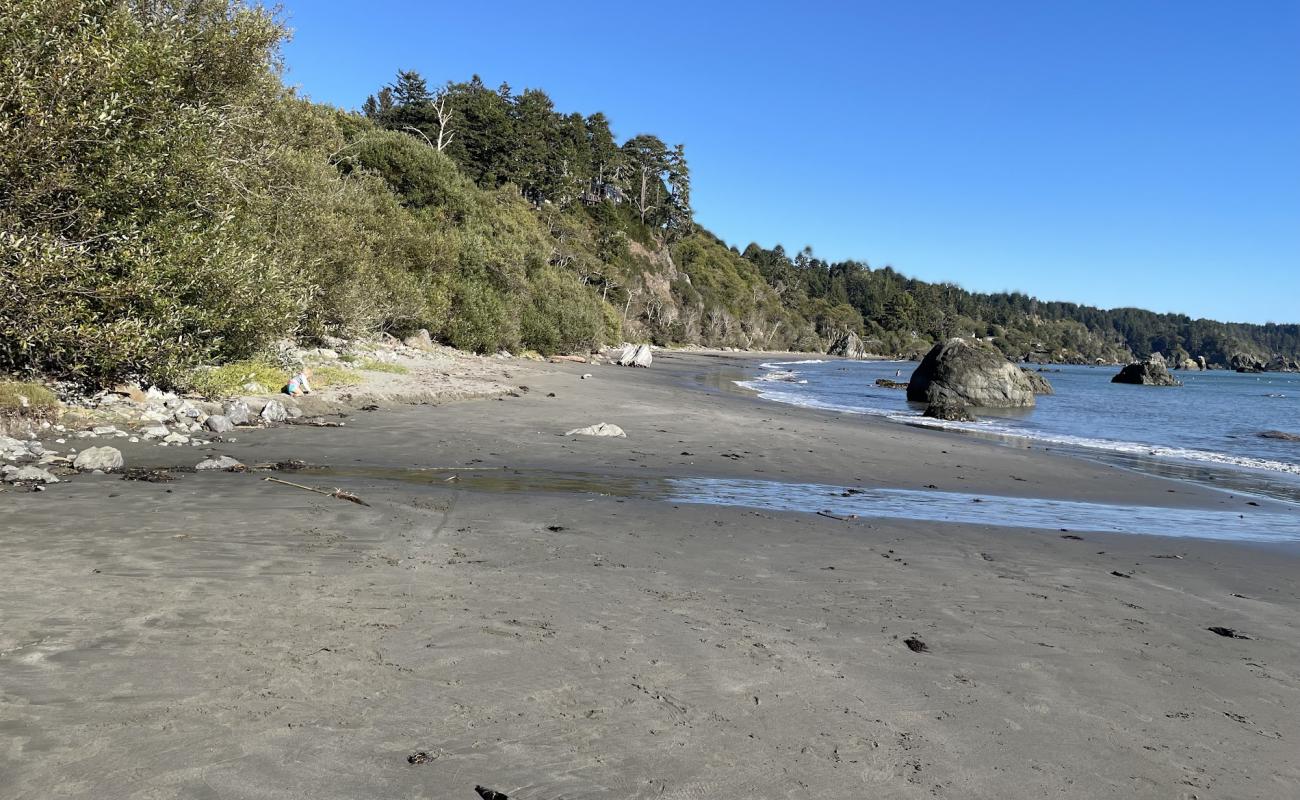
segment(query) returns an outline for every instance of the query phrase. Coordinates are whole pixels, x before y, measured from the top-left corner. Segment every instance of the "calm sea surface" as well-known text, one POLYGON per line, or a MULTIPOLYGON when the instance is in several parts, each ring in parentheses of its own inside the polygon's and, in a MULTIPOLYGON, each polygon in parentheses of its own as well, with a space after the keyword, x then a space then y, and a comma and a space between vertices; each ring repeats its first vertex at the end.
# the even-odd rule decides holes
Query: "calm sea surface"
POLYGON ((1054 385, 1056 395, 1039 397, 1037 407, 1027 411, 982 413, 977 423, 948 423, 921 418, 922 406, 906 402, 905 391, 876 387, 877 377, 906 381, 917 364, 909 362, 811 361, 768 362, 754 379, 738 382, 768 400, 810 407, 886 417, 902 423, 953 429, 1014 445, 1051 447, 1118 462, 1142 470, 1209 480, 1294 501, 1300 500, 1300 443, 1261 438, 1261 431, 1277 430, 1300 434, 1300 374, 1242 374, 1224 371, 1175 373, 1186 384, 1180 388, 1134 386, 1110 383, 1119 368, 1064 366, 1043 375, 1054 385))

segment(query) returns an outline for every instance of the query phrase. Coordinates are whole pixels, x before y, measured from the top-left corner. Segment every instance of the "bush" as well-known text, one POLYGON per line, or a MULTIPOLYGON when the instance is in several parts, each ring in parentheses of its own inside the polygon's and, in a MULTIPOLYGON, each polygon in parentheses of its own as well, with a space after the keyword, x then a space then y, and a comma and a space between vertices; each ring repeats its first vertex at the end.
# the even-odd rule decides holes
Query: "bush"
POLYGON ((449 320, 445 328, 445 338, 455 347, 476 352, 494 352, 504 349, 516 349, 519 342, 517 316, 507 298, 481 278, 472 277, 463 280, 455 287, 449 320))
POLYGON ((524 345, 532 348, 544 355, 589 351, 599 346, 607 330, 607 321, 603 307, 608 307, 572 275, 560 272, 552 267, 538 271, 530 280, 530 301, 524 309, 521 322, 521 338, 524 345))
POLYGON ((197 369, 190 373, 186 384, 189 389, 210 399, 220 399, 238 396, 249 393, 244 384, 257 384, 269 391, 277 391, 287 384, 290 376, 287 370, 264 357, 228 363, 218 367, 197 369))
POLYGON ((292 327, 304 288, 299 280, 263 258, 267 233, 249 212, 247 197, 260 191, 272 149, 262 127, 245 122, 263 116, 282 94, 274 59, 283 30, 266 12, 224 0, 161 0, 148 8, 112 0, 11 0, 0 19, 0 84, 6 87, 0 118, 0 270, 0 369, 58 374, 89 383, 104 383, 133 374, 168 383, 181 379, 186 368, 210 358, 239 358, 292 327))

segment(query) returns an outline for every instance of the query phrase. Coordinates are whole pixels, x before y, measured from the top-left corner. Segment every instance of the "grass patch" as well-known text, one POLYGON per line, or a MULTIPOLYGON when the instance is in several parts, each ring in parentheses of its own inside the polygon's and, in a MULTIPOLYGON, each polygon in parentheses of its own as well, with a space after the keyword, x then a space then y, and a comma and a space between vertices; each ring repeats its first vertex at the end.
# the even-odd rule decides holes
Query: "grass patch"
POLYGON ((40 418, 53 417, 59 408, 58 399, 52 391, 38 384, 28 382, 0 381, 0 416, 22 416, 40 418))
POLYGON ((406 367, 399 364, 381 361, 371 358, 367 358, 358 362, 356 366, 363 370, 396 374, 407 374, 411 371, 406 367))
POLYGON ((190 388, 207 398, 215 399, 239 396, 249 392, 243 387, 249 383, 259 384, 269 392, 277 391, 287 384, 290 372, 262 358, 232 362, 218 367, 198 369, 190 374, 190 388))
POLYGON ((337 366, 312 364, 311 367, 312 373, 310 380, 313 389, 346 384, 355 384, 361 382, 362 377, 358 372, 337 366))

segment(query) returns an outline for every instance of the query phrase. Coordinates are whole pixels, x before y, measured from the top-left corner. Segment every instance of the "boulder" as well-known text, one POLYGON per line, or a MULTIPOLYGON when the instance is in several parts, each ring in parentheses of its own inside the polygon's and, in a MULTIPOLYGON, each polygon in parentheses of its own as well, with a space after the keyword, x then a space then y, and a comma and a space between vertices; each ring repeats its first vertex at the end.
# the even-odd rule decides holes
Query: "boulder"
POLYGON ((569 431, 564 435, 569 436, 578 435, 602 437, 615 437, 626 438, 626 434, 619 426, 603 422, 583 428, 575 429, 569 431))
POLYGON ((189 437, 178 432, 173 432, 162 438, 162 442, 169 444, 186 444, 190 441, 189 437))
POLYGON ((826 351, 828 355, 854 359, 862 359, 866 354, 865 345, 859 336, 854 331, 848 331, 838 337, 826 351))
POLYGON ((251 410, 246 402, 242 400, 237 400, 226 405, 223 412, 222 416, 226 417, 232 425, 244 425, 248 424, 251 418, 251 410))
POLYGON ((34 483, 47 484, 60 482, 58 478, 50 472, 35 466, 29 465, 18 468, 7 469, 4 475, 4 481, 10 483, 34 483))
POLYGON ((619 358, 617 363, 622 366, 650 367, 652 362, 652 351, 649 345, 644 344, 640 345, 633 345, 629 344, 623 350, 619 358))
POLYGON ((907 395, 908 401, 932 403, 938 400, 959 400, 970 406, 997 408, 1033 407, 1036 403, 1033 387, 1022 369, 1012 363, 993 345, 983 341, 953 338, 936 345, 927 353, 909 380, 907 395))
POLYGON ((1028 380, 1035 395, 1054 395, 1054 388, 1046 378, 1039 372, 1022 367, 1025 376, 1028 380))
POLYGON ((1131 363, 1123 368, 1120 373, 1112 378, 1112 383, 1121 383, 1138 385, 1178 387, 1182 385, 1169 371, 1164 358, 1160 353, 1153 353, 1145 359, 1131 363))
POLYGON ((223 455, 215 458, 208 458, 198 463, 195 468, 198 471, 214 471, 243 469, 244 465, 240 462, 232 457, 223 455))
POLYGON ((901 382, 886 378, 877 378, 875 381, 875 385, 882 388, 893 389, 908 389, 908 382, 901 382))
POLYGON ((123 469, 124 460, 120 451, 112 447, 105 446, 87 448, 78 454, 73 462, 73 467, 80 471, 90 471, 99 470, 107 472, 123 469))
POLYGON ((958 399, 950 398, 940 398, 928 404, 922 416, 949 421, 963 421, 972 422, 976 420, 966 403, 958 399))
POLYGON ((1175 368, 1187 371, 1199 371, 1201 368, 1200 363, 1196 360, 1190 357, 1183 359, 1175 366, 1175 368))
POLYGON ((434 351, 435 345, 428 330, 421 328, 413 334, 405 338, 402 342, 405 346, 426 351, 434 351))
POLYGON ((260 414, 260 418, 264 421, 270 423, 277 423, 284 422, 288 417, 288 413, 283 403, 278 400, 272 399, 267 402, 260 414))
POLYGON ((162 438, 168 435, 170 431, 165 425, 154 425, 140 429, 140 433, 144 438, 149 439, 162 438))
POLYGON ((223 433, 234 429, 234 425, 228 417, 221 415, 213 415, 206 418, 204 424, 208 430, 217 433, 223 433))

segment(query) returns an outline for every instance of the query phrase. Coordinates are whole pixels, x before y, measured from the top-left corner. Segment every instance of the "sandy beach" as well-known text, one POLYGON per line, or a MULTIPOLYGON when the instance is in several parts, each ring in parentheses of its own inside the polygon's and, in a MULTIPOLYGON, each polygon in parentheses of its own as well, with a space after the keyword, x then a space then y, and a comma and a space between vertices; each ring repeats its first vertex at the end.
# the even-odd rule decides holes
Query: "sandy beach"
POLYGON ((519 800, 598 798, 1300 798, 1300 600, 1295 549, 1141 535, 815 514, 672 502, 652 489, 678 477, 761 480, 1078 501, 1252 514, 1297 513, 1290 508, 1076 458, 876 420, 765 403, 730 386, 758 363, 751 355, 659 353, 651 370, 510 361, 498 377, 517 388, 502 398, 351 412, 344 427, 240 431, 236 441, 184 450, 123 446, 130 466, 190 466, 203 455, 228 454, 247 464, 297 459, 331 468, 273 475, 289 481, 356 493, 368 507, 262 480, 272 473, 183 474, 168 484, 89 475, 39 493, 0 495, 0 798, 468 798, 481 786, 519 800), (604 421, 625 428, 628 438, 563 437, 565 431, 604 421))

